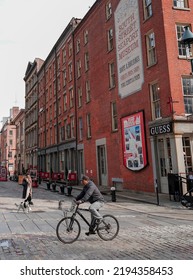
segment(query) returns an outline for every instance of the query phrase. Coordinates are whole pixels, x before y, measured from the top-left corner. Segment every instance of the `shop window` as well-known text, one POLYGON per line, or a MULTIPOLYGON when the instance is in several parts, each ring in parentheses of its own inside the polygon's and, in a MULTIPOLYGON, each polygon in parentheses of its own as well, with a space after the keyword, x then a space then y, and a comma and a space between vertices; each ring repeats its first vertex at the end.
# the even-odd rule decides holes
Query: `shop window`
POLYGON ((193 114, 193 78, 191 77, 187 77, 185 78, 186 77, 182 78, 183 92, 184 98, 185 114, 193 114))
POLYGON ((188 137, 183 137, 182 139, 183 147, 184 161, 186 174, 189 174, 190 171, 192 171, 192 156, 190 142, 190 138, 188 137))
POLYGON ((158 139, 158 149, 159 153, 160 169, 161 175, 162 177, 166 177, 167 175, 166 164, 164 150, 164 144, 163 139, 158 139))
POLYGON ((170 139, 168 138, 166 138, 167 151, 168 157, 168 163, 170 172, 172 172, 173 168, 172 167, 172 161, 171 150, 170 139))

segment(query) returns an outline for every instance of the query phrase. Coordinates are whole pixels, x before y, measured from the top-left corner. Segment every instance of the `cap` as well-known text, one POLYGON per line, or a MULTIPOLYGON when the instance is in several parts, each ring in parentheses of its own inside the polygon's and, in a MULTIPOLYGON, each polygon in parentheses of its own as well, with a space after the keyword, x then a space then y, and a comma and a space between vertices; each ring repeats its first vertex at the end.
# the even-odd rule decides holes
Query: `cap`
POLYGON ((85 175, 83 175, 81 179, 82 180, 87 180, 88 182, 89 178, 89 177, 85 175))

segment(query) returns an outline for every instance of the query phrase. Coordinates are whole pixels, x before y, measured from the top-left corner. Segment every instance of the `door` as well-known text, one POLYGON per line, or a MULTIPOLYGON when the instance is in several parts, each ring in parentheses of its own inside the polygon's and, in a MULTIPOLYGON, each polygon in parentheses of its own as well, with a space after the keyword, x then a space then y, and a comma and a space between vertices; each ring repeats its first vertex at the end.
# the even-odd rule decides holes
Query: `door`
POLYGON ((103 186, 107 186, 107 175, 106 154, 106 150, 105 145, 102 145, 97 147, 98 160, 98 164, 99 180, 99 185, 103 186))
POLYGON ((161 193, 169 193, 168 184, 168 173, 170 173, 172 169, 171 156, 170 138, 160 138, 157 143, 158 157, 159 175, 160 177, 161 193))

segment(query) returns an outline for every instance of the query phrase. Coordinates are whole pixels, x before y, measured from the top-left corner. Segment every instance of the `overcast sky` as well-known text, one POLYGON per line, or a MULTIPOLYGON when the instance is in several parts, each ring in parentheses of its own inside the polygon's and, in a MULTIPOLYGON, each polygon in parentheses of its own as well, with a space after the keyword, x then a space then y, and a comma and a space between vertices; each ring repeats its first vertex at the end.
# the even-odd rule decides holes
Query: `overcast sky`
POLYGON ((23 79, 29 61, 33 62, 35 58, 47 59, 46 58, 53 46, 67 25, 72 17, 83 18, 88 11, 90 7, 94 4, 95 0, 20 0, 0 0, 0 122, 3 117, 8 117, 10 113, 10 109, 14 106, 19 106, 20 108, 24 108, 25 102, 24 103, 25 87, 23 79))

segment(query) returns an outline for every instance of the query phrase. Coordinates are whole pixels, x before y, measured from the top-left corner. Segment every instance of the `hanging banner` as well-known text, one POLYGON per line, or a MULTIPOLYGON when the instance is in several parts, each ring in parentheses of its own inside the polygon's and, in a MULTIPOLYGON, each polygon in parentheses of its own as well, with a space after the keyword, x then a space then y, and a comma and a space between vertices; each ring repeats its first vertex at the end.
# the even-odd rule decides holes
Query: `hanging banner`
POLYGON ((115 12, 115 24, 116 44, 118 76, 118 81, 119 95, 123 98, 136 92, 142 89, 142 85, 144 82, 144 74, 142 54, 141 36, 140 27, 140 21, 138 1, 136 0, 121 0, 115 12))
POLYGON ((146 145, 145 141, 144 122, 143 112, 138 112, 138 113, 122 118, 121 122, 122 124, 122 131, 123 151, 124 157, 123 159, 125 167, 133 171, 138 171, 144 168, 147 164, 146 145))

